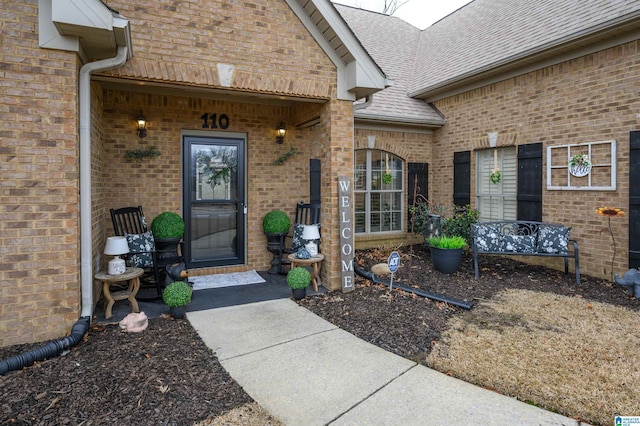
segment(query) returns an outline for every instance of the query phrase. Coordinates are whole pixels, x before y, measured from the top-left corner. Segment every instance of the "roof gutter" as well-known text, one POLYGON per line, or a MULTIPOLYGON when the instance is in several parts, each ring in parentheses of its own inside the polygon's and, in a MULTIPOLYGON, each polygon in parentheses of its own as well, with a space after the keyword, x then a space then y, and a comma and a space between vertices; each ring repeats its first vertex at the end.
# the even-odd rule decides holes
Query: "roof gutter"
POLYGON ((81 290, 82 298, 81 317, 87 317, 91 318, 93 310, 93 284, 91 203, 91 134, 90 130, 91 92, 91 74, 120 67, 125 64, 128 58, 128 46, 119 46, 115 57, 85 64, 79 71, 79 99, 80 143, 79 151, 80 159, 80 232, 81 254, 81 290))
POLYGON ((373 96, 374 95, 370 94, 365 97, 365 101, 361 103, 353 105, 353 112, 363 109, 367 108, 372 104, 373 100, 373 96))

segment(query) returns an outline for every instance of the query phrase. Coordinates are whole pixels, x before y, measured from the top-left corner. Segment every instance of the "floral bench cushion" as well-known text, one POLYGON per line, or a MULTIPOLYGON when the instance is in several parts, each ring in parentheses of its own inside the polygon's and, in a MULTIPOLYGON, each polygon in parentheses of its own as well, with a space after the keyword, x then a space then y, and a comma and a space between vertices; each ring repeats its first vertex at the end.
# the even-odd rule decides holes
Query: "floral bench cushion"
POLYGON ((541 253, 558 254, 568 254, 568 245, 569 233, 572 227, 552 227, 541 225, 538 232, 537 251, 541 253))
POLYGON ((536 235, 504 235, 502 240, 503 246, 503 251, 507 252, 528 253, 536 253, 537 249, 536 242, 536 235))
POLYGON ((532 223, 528 223, 523 227, 533 233, 524 235, 515 234, 513 224, 516 222, 505 222, 505 224, 472 224, 473 236, 476 247, 479 252, 537 254, 535 253, 566 255, 568 251, 568 244, 570 227, 532 223))
POLYGON ((499 228, 497 226, 487 225, 476 225, 472 225, 473 237, 478 249, 483 252, 499 252, 503 251, 502 235, 499 228))

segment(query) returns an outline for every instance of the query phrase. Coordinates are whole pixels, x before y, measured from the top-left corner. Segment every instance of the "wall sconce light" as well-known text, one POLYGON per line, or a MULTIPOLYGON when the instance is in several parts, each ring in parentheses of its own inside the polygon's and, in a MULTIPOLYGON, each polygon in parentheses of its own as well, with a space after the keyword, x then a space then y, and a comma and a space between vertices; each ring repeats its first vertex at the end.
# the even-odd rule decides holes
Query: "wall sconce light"
POLYGON ((146 137, 147 133, 146 127, 147 125, 147 121, 141 111, 139 116, 136 118, 137 126, 137 131, 138 137, 142 138, 146 137))
POLYGON ((286 133, 286 128, 283 121, 281 121, 276 130, 276 135, 277 135, 276 139, 276 143, 278 144, 282 144, 286 133))

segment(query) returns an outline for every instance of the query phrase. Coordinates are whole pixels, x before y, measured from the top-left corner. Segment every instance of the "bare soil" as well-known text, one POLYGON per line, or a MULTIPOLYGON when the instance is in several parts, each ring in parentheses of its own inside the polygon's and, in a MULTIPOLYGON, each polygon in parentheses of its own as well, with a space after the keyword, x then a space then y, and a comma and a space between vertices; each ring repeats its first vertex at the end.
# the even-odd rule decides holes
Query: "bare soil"
MULTIPOLYGON (((67 354, 0 377, 0 424, 35 425, 68 425, 144 424, 181 425, 202 424, 277 425, 277 421, 262 410, 224 370, 187 321, 163 317, 150 320, 149 327, 145 332, 136 334, 124 333, 116 326, 94 326, 80 343, 67 354)), ((442 302, 437 302, 398 291, 389 292, 386 287, 358 277, 355 290, 349 293, 333 292, 306 298, 298 303, 329 321, 363 339, 399 355, 436 368, 446 357, 448 364, 441 368, 450 374, 464 376, 467 361, 460 361, 456 367, 456 353, 467 350, 456 336, 470 322, 484 330, 523 325, 525 320, 515 312, 492 315, 487 305, 511 306, 504 300, 504 294, 524 290, 532 304, 537 294, 558 295, 560 309, 568 309, 562 316, 572 316, 571 309, 581 309, 562 302, 564 297, 584 301, 597 308, 600 303, 635 314, 640 308, 640 301, 627 295, 623 288, 606 281, 583 276, 582 285, 576 286, 574 275, 518 262, 515 258, 483 258, 480 278, 475 281, 470 257, 466 256, 459 271, 450 275, 433 272, 429 254, 422 246, 400 248, 402 263, 394 282, 477 304, 470 311, 442 302)), ((608 423, 587 412, 572 412, 573 408, 555 406, 553 400, 547 401, 543 391, 530 402, 594 424, 608 423)), ((357 260, 367 271, 374 264, 386 261, 391 250, 359 250, 357 260)), ((460 377, 469 381, 518 397, 518 387, 530 386, 526 382, 510 384, 508 389, 484 382, 486 378, 460 377)), ((0 349, 0 360, 21 353, 39 345, 19 345, 0 349)), ((615 393, 598 402, 600 409, 610 414, 606 399, 618 397, 615 393)), ((550 325, 538 330, 528 322, 529 333, 544 332, 550 325)), ((490 365, 502 364, 490 354, 490 365)), ((577 387, 567 392, 583 393, 577 387)), ((634 381, 629 380, 626 386, 632 389, 634 381)), ((637 367, 640 358, 631 362, 637 367)), ((637 415, 638 411, 621 415, 637 415)))

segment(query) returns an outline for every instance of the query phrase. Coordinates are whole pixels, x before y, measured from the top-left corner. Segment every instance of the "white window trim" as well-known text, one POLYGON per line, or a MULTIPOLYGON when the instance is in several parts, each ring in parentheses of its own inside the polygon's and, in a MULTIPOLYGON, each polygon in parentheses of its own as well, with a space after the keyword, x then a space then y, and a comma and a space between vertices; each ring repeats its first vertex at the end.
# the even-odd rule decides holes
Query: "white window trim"
MULTIPOLYGON (((388 151, 377 149, 363 149, 366 153, 366 176, 367 188, 363 190, 354 189, 354 194, 367 194, 370 196, 365 196, 365 232, 356 232, 357 235, 375 235, 396 234, 401 232, 405 229, 406 223, 405 218, 406 212, 405 203, 401 201, 400 215, 401 221, 400 228, 396 230, 380 231, 371 231, 371 193, 401 193, 401 197, 406 201, 405 184, 405 172, 406 162, 400 158, 402 162, 402 168, 400 171, 402 175, 400 179, 401 188, 398 190, 372 190, 371 187, 372 180, 371 157, 371 153, 374 151, 378 151, 387 153, 388 151)), ((354 166, 354 172, 356 170, 354 166)))

